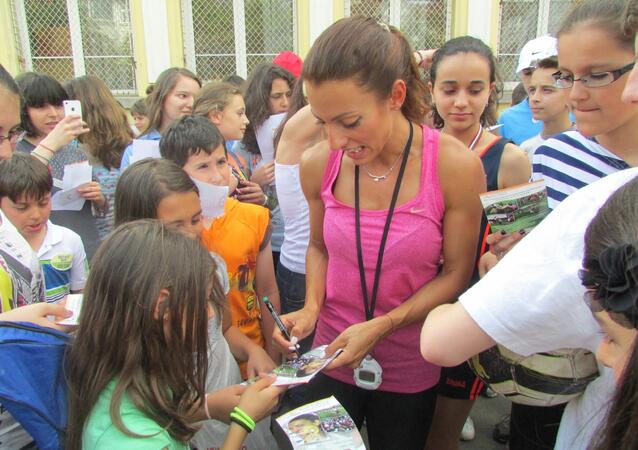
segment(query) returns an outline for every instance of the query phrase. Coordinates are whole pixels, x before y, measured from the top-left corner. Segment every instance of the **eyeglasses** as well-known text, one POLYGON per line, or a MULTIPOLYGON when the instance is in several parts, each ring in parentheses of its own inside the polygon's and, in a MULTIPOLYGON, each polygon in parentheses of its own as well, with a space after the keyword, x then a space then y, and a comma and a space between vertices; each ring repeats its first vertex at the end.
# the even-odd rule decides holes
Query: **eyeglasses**
POLYGON ((613 71, 599 72, 589 74, 577 79, 575 79, 573 75, 565 75, 559 71, 552 75, 555 81, 555 86, 562 89, 571 88, 577 80, 578 81, 582 82, 584 86, 592 88, 604 87, 619 79, 620 77, 634 68, 635 62, 632 62, 619 69, 613 71))
POLYGON ((0 145, 3 145, 6 140, 8 140, 11 146, 15 145, 19 137, 24 131, 22 128, 16 127, 9 131, 7 135, 5 136, 0 135, 0 145))

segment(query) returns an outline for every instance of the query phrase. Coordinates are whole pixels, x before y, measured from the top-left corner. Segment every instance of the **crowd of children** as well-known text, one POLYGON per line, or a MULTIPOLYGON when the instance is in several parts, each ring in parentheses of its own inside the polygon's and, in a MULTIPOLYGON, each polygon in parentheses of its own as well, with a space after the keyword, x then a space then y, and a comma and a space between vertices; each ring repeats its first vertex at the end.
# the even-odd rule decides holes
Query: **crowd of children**
MULTIPOLYGON (((497 61, 487 44, 468 35, 449 40, 436 51, 415 51, 398 29, 365 17, 342 18, 319 36, 303 62, 290 51, 256 67, 246 82, 236 76, 205 84, 186 68, 167 68, 127 114, 100 78, 84 75, 61 84, 47 75, 29 72, 14 78, 0 67, 0 322, 28 322, 71 334, 64 363, 66 429, 55 438, 67 449, 240 449, 277 449, 278 425, 270 417, 333 394, 360 429, 365 423, 370 449, 458 449, 460 438, 472 439, 471 407, 485 386, 465 361, 497 343, 523 356, 565 348, 585 348, 597 353, 601 374, 571 403, 548 407, 513 404, 507 439, 510 449, 632 449, 638 445, 638 201, 638 152, 638 72, 635 68, 638 0, 582 1, 567 17, 556 36, 536 38, 523 47, 517 68, 526 98, 496 118, 501 84, 497 61), (551 213, 533 231, 491 232, 478 194, 544 179, 551 213), (286 358, 325 343, 328 353, 343 351, 308 384, 287 390, 274 386, 270 372, 286 358), (78 325, 59 325, 70 313, 64 308, 67 295, 83 294, 83 307, 78 325), (72 192, 83 205, 77 211, 59 210, 57 198, 72 192), (81 186, 68 187, 67 175, 89 164, 90 176, 81 186), (139 160, 137 149, 157 141, 157 157, 139 160), (64 100, 79 100, 83 115, 63 113, 64 100), (266 298, 281 315, 282 333, 264 304, 266 298)), ((14 414, 0 403, 0 448, 33 448, 44 445, 28 432, 27 416, 14 414)))

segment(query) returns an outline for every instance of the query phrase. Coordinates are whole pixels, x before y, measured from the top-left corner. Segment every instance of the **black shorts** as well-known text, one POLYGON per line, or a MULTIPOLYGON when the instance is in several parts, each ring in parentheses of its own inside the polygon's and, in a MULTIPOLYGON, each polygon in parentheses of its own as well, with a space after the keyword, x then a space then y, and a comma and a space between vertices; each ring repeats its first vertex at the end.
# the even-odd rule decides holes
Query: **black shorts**
POLYGON ((466 361, 460 365, 453 367, 443 367, 441 370, 441 375, 437 389, 439 395, 449 398, 463 400, 476 400, 486 386, 481 379, 476 376, 466 361))

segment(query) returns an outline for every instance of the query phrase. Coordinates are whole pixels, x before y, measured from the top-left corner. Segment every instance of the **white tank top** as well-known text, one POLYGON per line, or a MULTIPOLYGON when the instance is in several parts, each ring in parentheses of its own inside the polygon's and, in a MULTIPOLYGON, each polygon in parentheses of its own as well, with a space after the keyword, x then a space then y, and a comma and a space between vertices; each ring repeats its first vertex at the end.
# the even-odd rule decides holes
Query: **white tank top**
POLYGON ((284 240, 281 248, 280 263, 293 272, 305 274, 305 260, 309 239, 309 213, 308 204, 301 188, 299 176, 299 164, 287 165, 275 163, 275 173, 276 187, 279 204, 284 220, 284 240))

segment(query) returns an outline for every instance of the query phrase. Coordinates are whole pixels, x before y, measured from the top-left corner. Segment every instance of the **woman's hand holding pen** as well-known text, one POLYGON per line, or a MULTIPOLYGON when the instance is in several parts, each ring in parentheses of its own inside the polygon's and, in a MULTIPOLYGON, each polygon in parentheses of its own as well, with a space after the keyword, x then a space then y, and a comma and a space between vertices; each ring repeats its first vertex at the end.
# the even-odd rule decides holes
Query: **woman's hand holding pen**
POLYGON ((318 318, 318 313, 306 307, 297 311, 280 316, 281 321, 291 337, 291 340, 286 339, 283 333, 277 328, 274 329, 273 336, 273 341, 282 351, 288 357, 292 357, 296 352, 296 342, 306 337, 311 334, 315 327, 316 322, 318 318))

